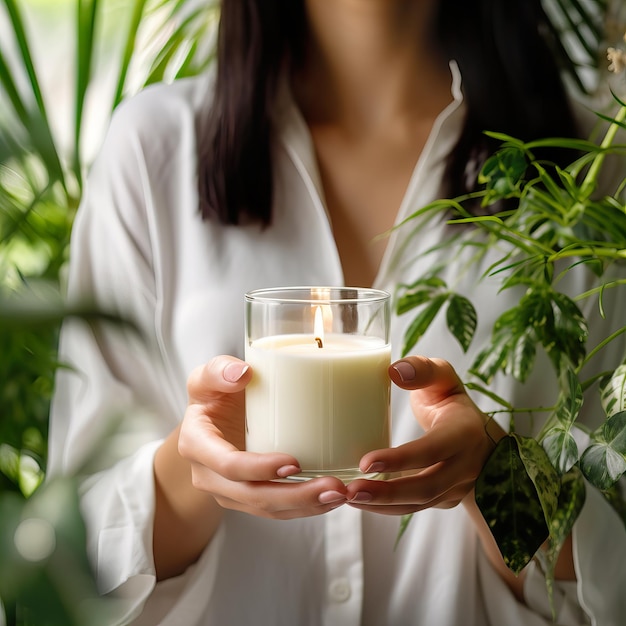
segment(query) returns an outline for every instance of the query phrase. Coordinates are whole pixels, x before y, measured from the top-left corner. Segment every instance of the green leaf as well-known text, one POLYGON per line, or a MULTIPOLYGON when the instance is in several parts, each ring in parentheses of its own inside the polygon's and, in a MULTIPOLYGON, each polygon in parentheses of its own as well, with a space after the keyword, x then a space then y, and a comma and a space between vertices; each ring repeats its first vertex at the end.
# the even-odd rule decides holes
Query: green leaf
POLYGON ((609 488, 601 492, 605 498, 613 508, 620 518, 626 531, 626 500, 619 481, 609 488))
POLYGON ((412 513, 401 516, 400 526, 396 540, 394 544, 394 550, 396 549, 409 524, 413 517, 413 513, 412 513))
POLYGON ((535 345, 537 340, 532 328, 526 330, 519 335, 513 338, 509 352, 509 357, 505 372, 513 376, 517 380, 524 382, 532 370, 535 361, 536 349, 535 345))
POLYGON ((600 389, 600 397, 602 405, 606 415, 610 416, 616 413, 626 410, 626 364, 622 364, 613 372, 612 376, 602 383, 600 389))
POLYGON ((494 323, 490 344, 479 352, 471 366, 470 371, 484 382, 488 383, 501 368, 505 367, 511 347, 512 338, 517 327, 517 313, 515 309, 506 310, 494 323))
MULTIPOLYGON (((539 550, 537 554, 542 566, 551 603, 553 597, 555 574, 555 568, 562 549, 584 504, 586 496, 585 485, 582 475, 578 468, 574 468, 562 477, 557 510, 549 525, 550 535, 546 550, 539 550)), ((556 621, 555 607, 553 605, 553 617, 556 621)))
POLYGON ((561 183, 569 196, 576 199, 579 194, 579 189, 575 177, 569 172, 557 167, 555 170, 558 176, 561 183))
POLYGON ((584 358, 586 353, 585 345, 588 335, 588 331, 586 319, 574 301, 564 294, 551 290, 551 302, 553 317, 553 329, 546 325, 545 332, 540 336, 544 346, 558 369, 563 354, 567 355, 572 364, 578 366, 584 358))
POLYGON ((124 92, 127 76, 131 61, 134 55, 137 36, 144 10, 146 0, 134 0, 132 13, 126 36, 125 44, 122 56, 122 61, 119 67, 119 73, 117 79, 115 93, 113 103, 113 109, 121 102, 124 92))
POLYGON ((101 625, 113 623, 110 607, 105 599, 98 596, 94 577, 85 550, 86 541, 84 524, 80 511, 76 482, 70 479, 58 478, 48 482, 27 500, 21 500, 13 494, 0 494, 0 553, 4 556, 0 561, 0 594, 4 601, 19 602, 20 612, 29 619, 17 623, 40 624, 62 624, 66 626, 77 626, 85 624, 101 625))
POLYGON ((447 325, 451 333, 459 342, 464 352, 467 352, 473 338, 476 329, 477 321, 477 314, 475 309, 471 302, 466 298, 457 294, 453 294, 450 298, 446 314, 447 325))
POLYGON ((424 334, 434 319, 441 308, 448 298, 448 294, 442 294, 435 297, 418 313, 409 327, 405 335, 405 339, 402 351, 402 356, 406 356, 416 343, 424 334))
POLYGON ((551 462, 558 470, 562 475, 571 470, 578 460, 578 447, 575 440, 568 429, 563 427, 555 427, 548 432, 544 438, 542 443, 543 447, 551 462))
POLYGON ((435 294, 439 293, 446 288, 446 282, 436 276, 418 280, 410 286, 401 286, 402 294, 397 300, 396 311, 399 316, 431 300, 435 294))
POLYGON ((585 356, 585 344, 588 332, 585 318, 572 300, 564 295, 544 286, 531 286, 516 306, 502 314, 494 323, 490 345, 481 351, 472 365, 472 371, 487 383, 501 369, 518 380, 525 381, 533 368, 537 342, 542 345, 550 357, 555 369, 560 372, 563 361, 578 365, 585 356))
POLYGON ((602 490, 608 490, 626 471, 626 410, 610 416, 606 421, 593 435, 593 442, 585 451, 581 457, 580 464, 581 469, 586 478, 595 486, 602 490))
POLYGON ((504 276, 501 288, 502 291, 518 285, 530 285, 540 280, 551 281, 552 265, 545 263, 545 257, 541 254, 526 257, 522 260, 508 266, 500 268, 493 275, 503 272, 509 272, 508 276, 504 276))
MULTIPOLYGON (((0 72, 0 84, 8 90, 17 113, 28 132, 33 145, 45 161, 48 175, 51 180, 58 180, 65 184, 63 170, 53 137, 38 77, 32 59, 31 46, 28 39, 19 7, 15 0, 4 0, 19 51, 19 60, 24 70, 26 79, 23 83, 28 86, 37 106, 35 110, 27 111, 28 107, 23 99, 20 104, 14 100, 18 92, 13 93, 15 86, 7 74, 8 68, 0 72)), ((0 70, 6 65, 0 54, 0 70)))
POLYGON ((550 3, 551 11, 547 13, 550 18, 546 20, 546 25, 550 34, 551 51, 559 64, 581 93, 591 95, 592 90, 586 84, 587 80, 586 71, 591 67, 597 67, 599 57, 598 51, 603 38, 602 18, 606 11, 606 0, 600 0, 583 4, 575 0, 559 0, 555 3, 550 3))
POLYGON ((0 49, 0 83, 14 110, 16 116, 25 126, 29 125, 30 117, 26 103, 23 100, 17 88, 16 82, 12 74, 9 66, 0 49))
POLYGON ((560 383, 560 393, 559 402, 555 411, 555 417, 562 426, 567 429, 575 422, 579 414, 583 404, 583 393, 582 386, 576 373, 573 368, 565 366, 559 377, 560 383))
POLYGON ((517 309, 518 324, 522 329, 533 328, 535 332, 544 334, 546 327, 550 327, 553 325, 551 317, 552 312, 550 304, 550 294, 549 290, 531 286, 526 293, 521 299, 517 309))
POLYGON ((626 470, 626 461, 623 456, 614 451, 608 443, 596 443, 589 446, 582 455, 580 463, 581 469, 591 484, 602 490, 609 489, 619 478, 626 470))
POLYGON ((542 326, 550 310, 548 303, 530 290, 528 295, 523 297, 519 305, 503 313, 494 324, 490 343, 479 353, 471 367, 471 371, 485 382, 489 382, 496 373, 501 370, 521 381, 525 381, 533 368, 538 340, 536 333, 537 327, 542 326))
POLYGON ((486 201, 490 203, 496 200, 509 197, 515 194, 518 190, 528 166, 526 156, 520 148, 515 146, 508 146, 499 150, 487 159, 478 177, 478 182, 485 185, 487 192, 486 201))
POLYGON ((552 169, 548 172, 543 166, 534 161, 535 168, 538 169, 540 181, 547 191, 545 194, 540 187, 534 187, 532 191, 542 199, 542 208, 546 210, 547 216, 556 221, 557 225, 561 224, 569 209, 577 201, 574 197, 556 183, 552 169))
POLYGON ((533 437, 523 437, 513 434, 518 444, 520 455, 525 467, 526 471, 534 484, 547 522, 553 518, 557 508, 561 482, 559 474, 553 466, 541 445, 533 437))
POLYGON ((477 503, 499 547, 506 565, 517 575, 527 564, 549 535, 547 520, 552 517, 556 509, 560 480, 544 452, 535 440, 511 435, 501 439, 477 479, 475 490, 477 503))
POLYGON ((579 469, 575 467, 561 477, 561 485, 557 509, 550 523, 550 531, 551 541, 554 542, 558 554, 565 540, 569 535, 577 518, 584 504, 586 495, 584 479, 579 469))
POLYGON ((74 158, 73 169, 78 182, 82 180, 81 140, 83 116, 86 96, 92 77, 91 73, 98 0, 78 0, 76 4, 76 26, 77 50, 75 84, 74 138, 74 158))
POLYGON ((613 415, 606 420, 602 427, 602 432, 604 437, 607 442, 610 442, 612 448, 622 455, 626 457, 626 411, 622 411, 613 415))

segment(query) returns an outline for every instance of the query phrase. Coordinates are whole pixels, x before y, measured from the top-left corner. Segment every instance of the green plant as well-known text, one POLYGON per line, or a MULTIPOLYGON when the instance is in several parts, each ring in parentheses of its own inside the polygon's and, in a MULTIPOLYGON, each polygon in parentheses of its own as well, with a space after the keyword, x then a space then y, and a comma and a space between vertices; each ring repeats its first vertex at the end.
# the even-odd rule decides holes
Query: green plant
MULTIPOLYGON (((619 132, 626 129, 626 103, 615 95, 616 114, 598 116, 609 125, 601 143, 557 137, 524 143, 510 136, 488 133, 502 142, 500 148, 485 164, 478 177, 479 190, 466 196, 435 202, 415 212, 406 222, 438 213, 448 216, 450 237, 436 248, 448 250, 450 256, 472 249, 473 260, 465 272, 472 272, 489 251, 497 256, 479 280, 499 280, 499 292, 516 289, 522 294, 515 306, 502 314, 493 325, 490 340, 479 349, 468 374, 467 388, 488 396, 513 418, 512 433, 499 442, 476 483, 476 500, 494 535, 508 566, 517 573, 536 555, 541 558, 551 585, 555 559, 583 505, 585 490, 584 479, 602 491, 623 516, 625 509, 618 481, 626 471, 626 361, 614 369, 585 379, 584 368, 611 342, 618 341, 626 359, 626 324, 606 336, 596 345, 588 346, 588 321, 578 304, 594 297, 603 318, 607 291, 626 288, 626 178, 617 182, 607 195, 600 195, 599 177, 610 154, 626 157, 626 145, 618 143, 619 132), (488 388, 494 377, 505 375, 524 383, 531 373, 539 349, 545 351, 559 379, 552 407, 514 406, 488 388), (586 390, 599 393, 605 414, 600 427, 590 431, 577 421, 586 390), (595 277, 595 288, 571 296, 559 287, 571 272, 588 272, 595 277), (515 433, 515 416, 544 413, 548 416, 536 438, 515 433), (563 168, 535 156, 544 147, 559 148, 572 154, 571 164, 563 168), (574 430, 585 430, 590 439, 580 455, 574 430), (479 215, 468 208, 468 202, 482 207, 479 215), (549 538, 548 550, 538 549, 549 538)), ((436 268, 410 285, 398 286, 398 314, 418 310, 405 336, 404 353, 412 349, 439 313, 445 311, 447 326, 466 352, 470 346, 477 326, 477 313, 472 303, 441 278, 441 268, 436 268)), ((615 47, 609 53, 613 71, 626 66, 626 53, 615 47)))
POLYGON ((596 89, 598 80, 598 69, 601 45, 606 37, 607 21, 612 22, 617 9, 618 2, 609 0, 596 0, 589 3, 576 0, 542 0, 543 8, 549 18, 548 23, 553 54, 562 68, 564 74, 580 93, 590 94, 596 89))
POLYGON ((0 593, 8 624, 97 624, 99 614, 107 615, 97 596, 84 551, 84 529, 72 478, 44 482, 47 453, 48 414, 56 368, 59 324, 70 314, 86 318, 104 313, 87 309, 69 310, 62 304, 62 277, 74 215, 81 196, 84 174, 89 167, 86 132, 92 126, 105 127, 110 114, 123 98, 156 81, 169 81, 203 72, 213 57, 212 35, 218 10, 215 1, 191 4, 182 0, 134 0, 125 4, 105 0, 70 0, 37 8, 44 13, 65 8, 74 12, 73 30, 76 53, 66 55, 76 63, 70 110, 59 112, 57 103, 42 85, 47 67, 38 63, 36 39, 29 25, 28 3, 0 0, 0 19, 5 19, 7 36, 0 38, 0 531, 0 593), (13 539, 21 534, 29 544, 47 536, 53 548, 34 555, 13 539), (92 111, 89 117, 88 95, 95 90, 109 103, 96 121, 92 111), (103 62, 110 58, 115 78, 111 87, 104 81, 103 62), (71 126, 71 141, 65 143, 57 129, 71 126), (93 612, 86 617, 81 602, 90 598, 93 612))
MULTIPOLYGON (((22 7, 14 0, 2 0, 1 5, 12 27, 13 41, 0 41, 0 84, 3 88, 0 124, 0 306, 9 301, 13 293, 30 290, 34 281, 48 283, 49 298, 56 300, 60 287, 62 267, 67 260, 70 231, 81 194, 83 175, 89 164, 83 156, 87 93, 101 82, 96 52, 118 56, 116 79, 109 95, 104 88, 102 97, 111 101, 99 126, 106 125, 109 115, 124 97, 148 84, 162 80, 174 80, 203 71, 212 60, 213 49, 209 42, 216 15, 215 3, 199 4, 191 8, 181 0, 136 0, 123 8, 96 0, 79 0, 71 3, 75 9, 76 62, 71 125, 73 129, 71 146, 64 151, 50 118, 54 103, 46 99, 22 7), (152 52, 151 58, 142 62, 135 45, 141 37, 162 42, 152 52), (108 20, 117 17, 123 25, 124 37, 107 44, 108 20)), ((0 331, 0 346, 3 356, 0 372, 5 383, 0 393, 0 414, 7 417, 0 427, 0 478, 6 486, 13 483, 27 496, 42 478, 46 455, 47 416, 56 362, 55 349, 60 319, 56 314, 54 323, 20 328, 5 323, 0 331), (24 482, 24 474, 19 472, 24 456, 34 459, 39 467, 38 479, 24 482)))

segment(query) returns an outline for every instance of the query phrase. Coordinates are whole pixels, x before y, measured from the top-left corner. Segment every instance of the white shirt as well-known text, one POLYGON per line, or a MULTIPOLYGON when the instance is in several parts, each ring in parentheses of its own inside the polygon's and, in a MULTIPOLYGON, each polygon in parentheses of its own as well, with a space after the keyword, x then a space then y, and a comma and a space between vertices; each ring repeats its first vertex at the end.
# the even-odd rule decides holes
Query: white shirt
MULTIPOLYGON (((243 355, 243 293, 254 288, 289 285, 342 285, 343 277, 307 127, 289 98, 276 110, 277 138, 274 147, 274 215, 271 227, 227 226, 199 217, 196 186, 196 125, 206 111, 212 81, 204 77, 149 88, 117 109, 100 155, 91 171, 72 237, 69 298, 90 294, 98 303, 131 316, 147 336, 146 342, 127 329, 108 329, 94 336, 84 323, 67 323, 62 336, 61 356, 76 366, 76 373, 61 372, 51 418, 49 475, 82 471, 88 475, 82 486, 82 505, 88 528, 88 547, 101 593, 122 596, 119 623, 236 626, 405 626, 528 626, 552 623, 543 577, 536 566, 531 565, 525 588, 527 604, 518 603, 487 561, 464 507, 416 513, 395 551, 400 518, 361 512, 345 505, 321 517, 276 522, 226 510, 219 532, 199 560, 180 577, 156 584, 151 544, 154 508, 153 455, 162 440, 182 418, 186 405, 186 378, 193 368, 219 354, 243 355)), ((559 624, 623 625, 626 614, 626 534, 616 514, 591 487, 573 535, 578 582, 557 585, 555 600, 559 624)), ((472 349, 465 356, 439 319, 414 351, 451 360, 462 377, 497 316, 516 302, 514 290, 496 296, 497 280, 478 283, 479 270, 488 266, 493 256, 467 275, 459 272, 467 264, 462 251, 443 275, 478 307, 479 327, 472 349)), ((464 116, 458 76, 453 67, 453 101, 439 116, 414 171, 397 216, 397 223, 439 195, 444 156, 456 141, 464 116)), ((397 284, 416 279, 437 257, 423 254, 447 234, 442 217, 412 223, 392 234, 374 286, 393 292, 397 284)), ((540 358, 531 381, 524 387, 501 377, 493 389, 519 407, 554 403, 551 365, 540 358)), ((394 388, 392 399, 394 445, 417 438, 421 433, 408 407, 408 393, 394 388)), ((398 358, 410 314, 392 318, 393 358, 398 358)), ((570 288, 582 291, 588 275, 578 272, 570 288)), ((620 357, 610 347, 602 367, 614 366, 620 357)), ((601 337, 618 319, 602 322, 601 337)), ((525 430, 524 419, 518 417, 517 430, 525 430)))

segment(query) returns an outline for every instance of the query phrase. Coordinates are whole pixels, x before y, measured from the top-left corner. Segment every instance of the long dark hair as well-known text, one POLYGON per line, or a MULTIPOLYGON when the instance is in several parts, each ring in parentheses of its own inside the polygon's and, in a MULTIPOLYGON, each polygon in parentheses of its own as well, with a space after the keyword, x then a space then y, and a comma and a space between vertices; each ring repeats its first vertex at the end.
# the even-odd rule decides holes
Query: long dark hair
MULTIPOLYGON (((548 37, 547 18, 539 0, 439 0, 436 38, 445 57, 457 60, 463 79, 463 88, 467 109, 466 122, 457 146, 448 156, 444 183, 447 194, 458 195, 472 189, 475 183, 475 173, 496 144, 483 134, 485 130, 504 132, 524 140, 550 136, 575 136, 576 128, 548 37)), ((271 124, 270 117, 279 76, 287 64, 299 62, 307 36, 303 0, 222 0, 217 53, 217 74, 214 100, 199 142, 199 187, 201 212, 205 218, 216 218, 225 224, 237 224, 244 220, 270 224, 272 201, 272 166, 270 154, 271 124)))

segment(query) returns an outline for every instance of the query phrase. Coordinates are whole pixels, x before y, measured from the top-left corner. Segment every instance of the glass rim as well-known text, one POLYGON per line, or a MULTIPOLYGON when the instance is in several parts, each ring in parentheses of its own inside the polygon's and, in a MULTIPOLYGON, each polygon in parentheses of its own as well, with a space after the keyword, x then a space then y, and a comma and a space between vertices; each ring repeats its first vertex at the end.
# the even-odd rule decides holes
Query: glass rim
POLYGON ((306 304, 313 303, 336 304, 362 304, 382 302, 389 300, 391 296, 389 292, 379 289, 366 287, 320 286, 286 286, 255 289, 246 293, 244 297, 246 302, 272 303, 279 302, 295 304, 300 303, 306 304), (317 291, 320 295, 312 295, 317 291), (351 294, 356 292, 356 296, 351 294))

